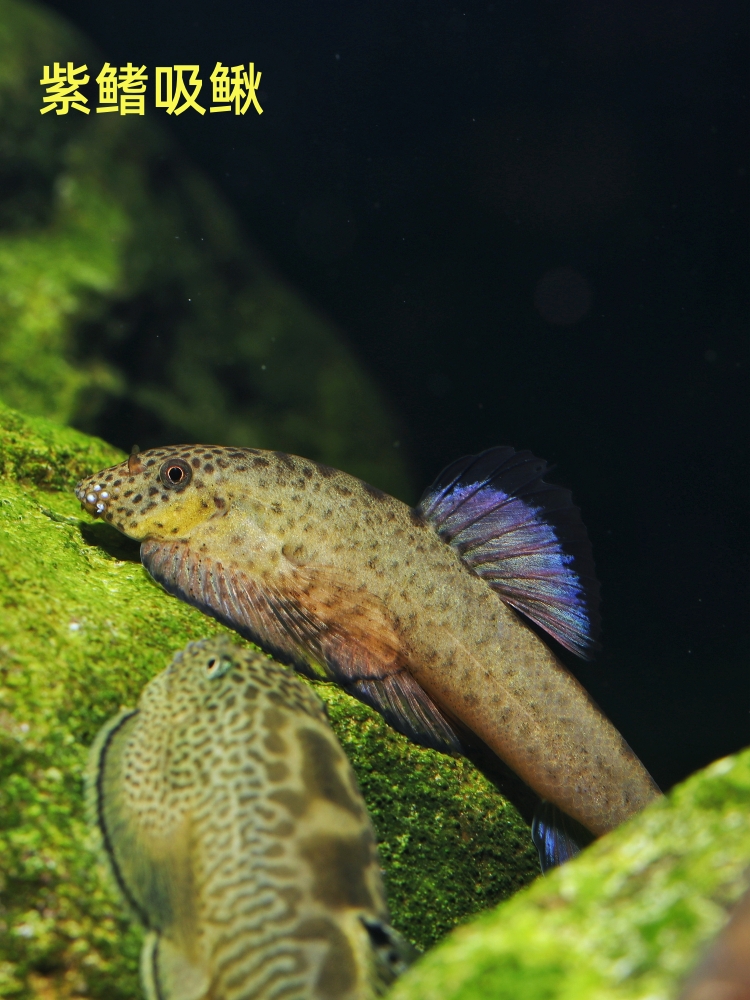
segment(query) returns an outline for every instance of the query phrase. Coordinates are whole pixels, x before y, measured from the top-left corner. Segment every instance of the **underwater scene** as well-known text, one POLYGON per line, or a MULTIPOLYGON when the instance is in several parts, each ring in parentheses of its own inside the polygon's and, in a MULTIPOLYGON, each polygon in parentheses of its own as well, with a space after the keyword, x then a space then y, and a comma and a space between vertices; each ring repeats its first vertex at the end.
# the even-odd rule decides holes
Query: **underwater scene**
POLYGON ((748 654, 748 29, 741 4, 479 2, 270 4, 0 0, 0 1000, 750 1000, 750 658, 748 654))

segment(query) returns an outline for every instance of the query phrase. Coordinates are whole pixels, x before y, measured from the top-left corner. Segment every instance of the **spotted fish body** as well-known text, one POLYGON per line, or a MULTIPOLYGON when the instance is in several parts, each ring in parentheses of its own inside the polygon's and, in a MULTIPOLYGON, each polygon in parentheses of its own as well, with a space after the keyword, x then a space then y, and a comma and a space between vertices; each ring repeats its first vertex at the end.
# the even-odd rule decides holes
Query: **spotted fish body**
POLYGON ((579 654, 591 645, 596 587, 585 531, 568 492, 541 480, 546 464, 526 452, 498 449, 453 463, 414 509, 347 474, 286 454, 227 447, 182 446, 149 450, 78 485, 77 494, 86 509, 140 541, 145 568, 170 592, 215 616, 297 669, 335 680, 354 695, 378 709, 396 728, 422 743, 442 749, 462 750, 466 732, 482 741, 532 789, 597 835, 613 828, 660 793, 653 780, 613 726, 515 608, 579 654))
POLYGON ((137 709, 121 713, 104 727, 92 748, 88 773, 88 802, 112 870, 127 901, 149 931, 140 961, 143 985, 149 1000, 366 1000, 382 993, 405 964, 410 947, 390 928, 372 827, 350 766, 327 721, 319 698, 286 668, 221 638, 192 644, 143 690, 137 709))

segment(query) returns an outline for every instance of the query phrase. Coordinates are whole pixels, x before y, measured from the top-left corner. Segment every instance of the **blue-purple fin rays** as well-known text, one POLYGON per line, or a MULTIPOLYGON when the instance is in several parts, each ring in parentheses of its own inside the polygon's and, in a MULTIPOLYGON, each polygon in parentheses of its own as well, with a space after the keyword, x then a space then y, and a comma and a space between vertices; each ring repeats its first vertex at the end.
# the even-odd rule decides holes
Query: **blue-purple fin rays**
POLYGON ((578 855, 594 838, 587 830, 552 803, 542 799, 535 812, 532 823, 532 839, 538 853, 543 874, 578 855))
POLYGON ((547 463, 528 452, 500 446, 476 456, 468 456, 447 467, 423 496, 417 509, 445 540, 457 549, 466 564, 493 587, 506 603, 516 608, 575 654, 588 659, 597 642, 599 627, 599 591, 589 539, 578 508, 573 504, 570 490, 545 482, 542 477, 548 470, 547 463))

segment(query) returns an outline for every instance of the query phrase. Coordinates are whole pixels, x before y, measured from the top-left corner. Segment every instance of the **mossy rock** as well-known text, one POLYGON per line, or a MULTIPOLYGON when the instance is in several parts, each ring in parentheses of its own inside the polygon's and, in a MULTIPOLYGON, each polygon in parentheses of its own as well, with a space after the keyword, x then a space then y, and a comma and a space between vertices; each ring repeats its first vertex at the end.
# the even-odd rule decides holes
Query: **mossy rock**
MULTIPOLYGON (((27 417, 0 405, 0 997, 82 997, 130 1000, 140 995, 136 962, 142 938, 95 859, 83 815, 82 775, 88 749, 99 727, 122 706, 134 705, 144 684, 188 641, 227 630, 161 590, 138 563, 138 547, 102 522, 92 523, 70 492, 76 480, 122 458, 119 452, 102 442, 40 418, 27 417)), ((514 808, 467 762, 417 747, 388 728, 377 714, 330 685, 315 685, 329 709, 332 724, 352 761, 377 830, 394 924, 416 943, 425 948, 460 921, 506 897, 536 876, 538 865, 527 828, 514 808)))
MULTIPOLYGON (((96 108, 96 76, 104 58, 57 15, 29 2, 0 0, 0 397, 7 405, 113 438, 128 450, 135 439, 143 448, 166 441, 198 441, 279 449, 332 464, 408 500, 410 489, 388 405, 335 330, 274 273, 242 235, 228 208, 206 180, 188 165, 157 125, 158 112, 153 106, 153 67, 148 67, 147 116, 39 113, 45 91, 39 84, 44 66, 62 60, 88 66, 90 81, 82 90, 96 108)), ((267 115, 247 121, 248 127, 267 128, 267 115)), ((216 116, 206 115, 205 128, 222 130, 216 116)))
POLYGON ((389 995, 389 1000, 585 1000, 671 1000, 678 997, 683 982, 750 882, 750 749, 718 761, 674 789, 666 799, 658 802, 586 850, 580 857, 486 915, 457 930, 401 978, 389 995))

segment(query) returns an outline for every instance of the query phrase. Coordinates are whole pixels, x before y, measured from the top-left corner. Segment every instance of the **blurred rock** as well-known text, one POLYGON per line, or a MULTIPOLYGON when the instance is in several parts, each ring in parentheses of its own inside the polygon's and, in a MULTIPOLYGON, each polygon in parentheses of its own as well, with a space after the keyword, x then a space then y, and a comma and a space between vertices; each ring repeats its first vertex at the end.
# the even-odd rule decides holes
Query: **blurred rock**
POLYGON ((0 0, 0 397, 9 405, 96 433, 123 447, 195 440, 284 450, 337 466, 405 499, 410 493, 402 454, 392 447, 397 435, 390 409, 336 331, 276 275, 244 239, 228 207, 154 124, 153 67, 149 67, 146 116, 39 113, 45 91, 39 84, 44 66, 62 60, 88 65, 91 81, 84 89, 95 108, 96 76, 104 60, 86 41, 56 15, 35 4, 0 0))
POLYGON ((584 851, 580 856, 491 913, 458 930, 409 970, 389 994, 389 1000, 592 1000, 668 1000, 679 995, 680 986, 713 937, 726 924, 731 908, 747 888, 750 880, 750 750, 718 761, 674 789, 666 797, 584 851))

